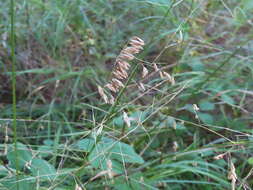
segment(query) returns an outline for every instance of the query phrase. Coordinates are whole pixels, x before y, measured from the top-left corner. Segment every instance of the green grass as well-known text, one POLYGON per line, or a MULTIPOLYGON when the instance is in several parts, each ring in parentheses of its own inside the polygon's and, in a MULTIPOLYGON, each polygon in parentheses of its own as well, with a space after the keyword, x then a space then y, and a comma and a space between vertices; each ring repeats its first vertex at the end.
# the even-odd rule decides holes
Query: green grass
POLYGON ((0 4, 0 125, 0 189, 21 190, 109 189, 165 189, 171 190, 190 189, 195 190, 232 189, 233 181, 228 178, 233 164, 237 178, 234 189, 251 189, 253 182, 251 177, 253 164, 252 145, 253 106, 252 108, 253 84, 252 44, 253 4, 251 0, 199 0, 170 0, 119 0, 115 1, 103 0, 94 1, 88 0, 34 0, 26 1, 0 1, 0 4), (115 59, 127 42, 133 36, 138 36, 144 40, 146 44, 136 60, 131 62, 131 75, 114 105, 104 104, 97 91, 97 85, 103 86, 109 82, 115 59), (155 73, 150 78, 142 81, 147 90, 143 93, 135 85, 141 81, 141 69, 139 62, 143 62, 149 71, 153 72, 152 64, 156 63, 160 69, 169 73, 175 78, 176 84, 172 85, 155 73), (130 129, 124 122, 123 110, 132 120, 130 129), (108 171, 108 160, 112 160, 112 169, 115 177, 109 178, 108 171), (192 109, 195 103, 200 110, 192 109), (220 160, 215 158, 220 155, 220 160))

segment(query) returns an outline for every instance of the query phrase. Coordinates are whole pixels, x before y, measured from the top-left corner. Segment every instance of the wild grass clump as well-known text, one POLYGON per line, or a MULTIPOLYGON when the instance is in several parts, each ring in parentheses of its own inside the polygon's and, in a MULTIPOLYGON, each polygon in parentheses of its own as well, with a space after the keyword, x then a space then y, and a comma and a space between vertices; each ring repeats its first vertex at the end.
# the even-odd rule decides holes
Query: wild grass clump
POLYGON ((236 1, 195 1, 191 0, 179 1, 124 0, 114 1, 20 1, 0 1, 0 4, 0 100, 0 189, 17 190, 120 189, 193 189, 251 189, 253 185, 251 176, 253 163, 252 148, 252 94, 253 89, 252 42, 252 33, 253 5, 250 0, 236 1))

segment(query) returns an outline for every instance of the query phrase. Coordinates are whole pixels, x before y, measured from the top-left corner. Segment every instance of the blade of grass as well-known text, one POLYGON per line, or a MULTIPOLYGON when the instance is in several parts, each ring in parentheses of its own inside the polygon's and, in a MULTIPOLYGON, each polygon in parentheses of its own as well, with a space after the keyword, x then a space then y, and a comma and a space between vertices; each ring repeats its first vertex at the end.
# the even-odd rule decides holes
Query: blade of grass
MULTIPOLYGON (((15 158, 16 176, 16 181, 19 181, 18 162, 17 140, 17 127, 16 114, 17 116, 16 109, 16 66, 15 47, 15 1, 13 0, 11 0, 10 5, 10 11, 11 29, 11 37, 10 35, 11 43, 11 51, 12 69, 12 102, 13 118, 13 122, 14 140, 14 144, 15 158)), ((19 190, 19 183, 17 183, 17 190, 19 190)))

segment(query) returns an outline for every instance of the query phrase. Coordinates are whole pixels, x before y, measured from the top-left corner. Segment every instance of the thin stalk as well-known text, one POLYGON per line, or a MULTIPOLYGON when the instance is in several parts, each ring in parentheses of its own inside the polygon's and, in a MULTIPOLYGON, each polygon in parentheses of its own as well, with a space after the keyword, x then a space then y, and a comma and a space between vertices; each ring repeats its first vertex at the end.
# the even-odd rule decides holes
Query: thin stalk
POLYGON ((149 43, 147 44, 145 49, 143 53, 141 53, 145 56, 147 55, 148 51, 152 48, 152 44, 154 43, 156 37, 159 35, 160 29, 164 24, 166 22, 166 18, 167 18, 170 12, 173 7, 173 6, 176 1, 177 0, 173 0, 173 1, 168 8, 163 16, 162 20, 156 23, 151 27, 150 31, 146 32, 148 33, 152 33, 154 34, 149 37, 151 37, 149 43))
POLYGON ((195 92, 198 93, 198 92, 206 83, 210 81, 211 78, 215 77, 216 73, 222 69, 231 59, 232 58, 234 57, 239 50, 241 48, 237 48, 229 55, 231 56, 229 56, 222 62, 221 63, 212 73, 206 74, 208 75, 207 77, 201 84, 196 90, 195 88, 195 92))
POLYGON ((206 79, 199 85, 197 86, 191 94, 189 98, 183 102, 183 104, 186 104, 186 101, 188 101, 190 99, 194 99, 199 92, 199 90, 201 90, 203 86, 209 82, 214 76, 215 78, 216 73, 222 69, 231 59, 232 58, 234 57, 239 50, 241 48, 237 48, 222 62, 221 63, 214 71, 208 74, 207 75, 206 79))
MULTIPOLYGON (((20 180, 19 179, 18 164, 18 160, 17 141, 17 119, 16 100, 16 66, 15 47, 15 0, 11 0, 10 5, 10 10, 11 28, 11 33, 10 37, 11 45, 11 51, 12 69, 12 101, 13 119, 13 123, 14 141, 14 146, 15 158, 16 176, 16 181, 20 180)), ((17 190, 19 190, 19 184, 17 181, 17 190)))

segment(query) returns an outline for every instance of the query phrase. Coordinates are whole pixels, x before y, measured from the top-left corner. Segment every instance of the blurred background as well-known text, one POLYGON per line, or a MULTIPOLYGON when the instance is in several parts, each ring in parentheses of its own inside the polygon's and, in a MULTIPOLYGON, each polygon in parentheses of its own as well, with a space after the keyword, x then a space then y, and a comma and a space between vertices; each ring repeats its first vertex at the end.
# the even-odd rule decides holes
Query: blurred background
POLYGON ((10 1, 0 1, 0 140, 1 159, 3 164, 0 168, 0 189, 54 189, 59 190, 76 189, 176 189, 251 189, 253 182, 251 177, 253 170, 252 138, 253 116, 253 39, 253 0, 89 0, 20 0, 15 2, 15 37, 17 113, 17 138, 14 139, 11 76, 10 14, 10 1), (141 67, 137 69, 130 81, 110 118, 103 124, 103 119, 112 106, 104 103, 97 91, 97 85, 103 86, 110 81, 116 58, 132 36, 137 36, 145 41, 144 49, 135 61, 131 61, 131 67, 142 62, 153 76, 141 80, 141 67), (161 79, 152 67, 154 63, 162 70, 170 74, 176 80, 174 85, 161 79), (147 93, 141 91, 135 86, 142 80, 145 88, 147 93), (131 127, 126 126, 123 110, 131 121, 131 127), (19 150, 13 151, 15 139, 19 150), (21 180, 15 179, 17 169, 21 180), (112 169, 108 165, 108 160, 112 160, 112 169), (113 177, 108 174, 108 170, 113 171, 113 177), (113 144, 112 148, 103 150, 113 144), (14 156, 18 151, 18 159, 14 156))

